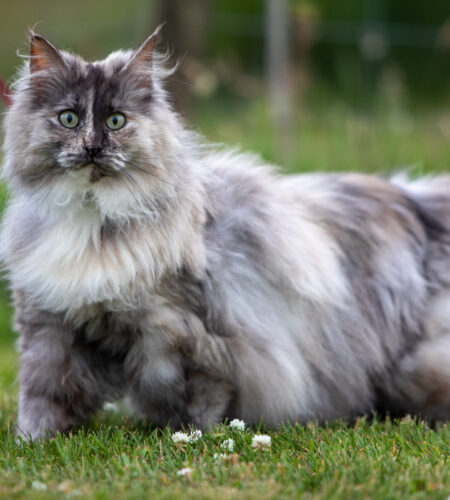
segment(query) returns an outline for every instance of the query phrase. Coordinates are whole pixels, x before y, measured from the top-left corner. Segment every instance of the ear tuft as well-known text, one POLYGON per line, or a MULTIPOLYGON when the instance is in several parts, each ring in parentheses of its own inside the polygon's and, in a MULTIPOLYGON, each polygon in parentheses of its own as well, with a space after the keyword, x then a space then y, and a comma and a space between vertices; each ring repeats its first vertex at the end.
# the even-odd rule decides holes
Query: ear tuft
POLYGON ((29 32, 30 54, 30 69, 31 73, 49 69, 55 66, 60 66, 64 64, 62 57, 58 50, 46 39, 40 35, 30 30, 29 32))
POLYGON ((127 68, 150 64, 152 62, 154 50, 156 46, 160 39, 160 34, 162 29, 164 25, 164 23, 158 26, 154 31, 141 45, 134 53, 127 65, 127 68))

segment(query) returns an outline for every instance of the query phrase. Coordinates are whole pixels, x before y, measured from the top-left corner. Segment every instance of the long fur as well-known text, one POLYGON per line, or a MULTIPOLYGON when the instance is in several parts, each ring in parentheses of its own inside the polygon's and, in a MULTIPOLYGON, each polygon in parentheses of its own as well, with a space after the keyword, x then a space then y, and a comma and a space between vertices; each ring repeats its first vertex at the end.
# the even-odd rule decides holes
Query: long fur
POLYGON ((164 71, 158 62, 150 39, 137 51, 117 51, 101 62, 89 63, 66 52, 51 52, 41 38, 31 40, 47 58, 24 67, 6 117, 3 173, 12 195, 2 223, 1 255, 9 274, 16 307, 15 325, 20 334, 20 397, 18 427, 22 435, 39 438, 81 423, 106 401, 125 397, 139 415, 161 425, 191 423, 201 427, 235 416, 252 423, 261 419, 274 426, 283 422, 350 418, 376 410, 400 414, 415 412, 434 420, 450 418, 450 177, 412 182, 399 178, 390 183, 378 178, 354 174, 282 176, 254 156, 209 148, 173 113, 163 87, 164 71), (92 164, 86 165, 85 144, 100 130, 104 137, 98 177, 92 164), (113 133, 105 130, 102 118, 108 110, 120 110, 128 118, 124 128, 113 133), (63 129, 57 115, 63 109, 77 109, 82 120, 76 131, 63 129))

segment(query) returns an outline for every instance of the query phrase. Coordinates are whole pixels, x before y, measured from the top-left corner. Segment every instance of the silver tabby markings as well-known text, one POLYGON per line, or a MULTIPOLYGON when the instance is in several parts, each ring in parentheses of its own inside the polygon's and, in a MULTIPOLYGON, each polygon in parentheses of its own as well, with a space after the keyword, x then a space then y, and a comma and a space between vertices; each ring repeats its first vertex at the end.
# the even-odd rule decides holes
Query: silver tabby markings
POLYGON ((351 418, 376 410, 397 415, 415 411, 432 420, 450 417, 450 177, 412 182, 400 178, 390 182, 357 174, 282 176, 253 156, 209 148, 173 113, 162 85, 166 72, 155 49, 158 30, 135 51, 117 51, 101 62, 89 62, 57 49, 38 34, 30 33, 30 58, 16 84, 12 106, 6 115, 3 174, 12 192, 1 232, 1 252, 15 298, 15 325, 20 334, 20 395, 18 433, 35 439, 81 424, 105 402, 125 397, 138 415, 160 425, 190 423, 203 428, 226 417, 277 425, 283 422, 351 418))

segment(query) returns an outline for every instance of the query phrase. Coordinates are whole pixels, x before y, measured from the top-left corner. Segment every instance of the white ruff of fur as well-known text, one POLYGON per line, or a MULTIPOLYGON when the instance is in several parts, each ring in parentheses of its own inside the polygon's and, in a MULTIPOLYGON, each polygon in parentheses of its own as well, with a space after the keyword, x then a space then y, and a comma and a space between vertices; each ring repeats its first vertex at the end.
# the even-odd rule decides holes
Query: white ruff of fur
MULTIPOLYGON (((16 262, 12 261, 9 266, 11 278, 17 286, 29 293, 35 303, 47 310, 75 314, 80 308, 91 305, 104 304, 109 310, 134 309, 143 305, 163 274, 169 270, 177 271, 189 257, 185 251, 187 239, 191 242, 195 235, 186 231, 187 222, 181 213, 173 216, 166 234, 161 234, 159 228, 151 225, 144 226, 138 235, 131 232, 131 238, 112 242, 100 242, 101 224, 100 216, 88 212, 82 216, 62 219, 50 227, 40 239, 34 243, 33 248, 16 262)), ((200 246, 197 250, 197 255, 201 255, 202 250, 200 246)))

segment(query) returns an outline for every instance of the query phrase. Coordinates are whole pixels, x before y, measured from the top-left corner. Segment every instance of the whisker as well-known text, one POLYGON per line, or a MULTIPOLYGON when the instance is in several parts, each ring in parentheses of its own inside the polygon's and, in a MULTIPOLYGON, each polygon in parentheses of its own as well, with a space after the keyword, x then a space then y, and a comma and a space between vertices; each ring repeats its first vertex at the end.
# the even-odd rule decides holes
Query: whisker
MULTIPOLYGON (((162 161, 163 157, 159 156, 141 156, 140 154, 139 158, 143 160, 154 161, 162 161)), ((165 159, 173 159, 182 160, 185 158, 181 155, 177 155, 169 154, 164 156, 164 160, 165 159)), ((116 155, 108 153, 105 153, 101 155, 105 158, 116 158, 116 155)), ((124 159, 119 157, 121 162, 122 161, 126 161, 124 159)), ((155 166, 155 168, 157 168, 161 169, 161 167, 155 166)))
MULTIPOLYGON (((145 168, 137 164, 130 161, 124 161, 125 164, 130 167, 140 171, 149 175, 163 182, 165 182, 175 188, 178 187, 175 185, 170 183, 170 182, 163 179, 157 175, 152 171, 145 168)), ((150 166, 153 168, 153 165, 150 166)))
POLYGON ((136 202, 137 206, 142 209, 143 209, 142 204, 137 198, 127 181, 126 179, 130 179, 131 181, 135 181, 134 180, 127 171, 123 171, 126 177, 121 177, 121 179, 125 182, 123 182, 136 202))
POLYGON ((159 181, 166 184, 170 186, 176 190, 180 190, 185 192, 186 193, 194 192, 199 193, 200 193, 200 191, 195 189, 187 189, 180 185, 177 185, 170 182, 164 179, 157 175, 153 172, 133 163, 126 161, 126 165, 130 166, 130 167, 142 172, 153 177, 159 181))

